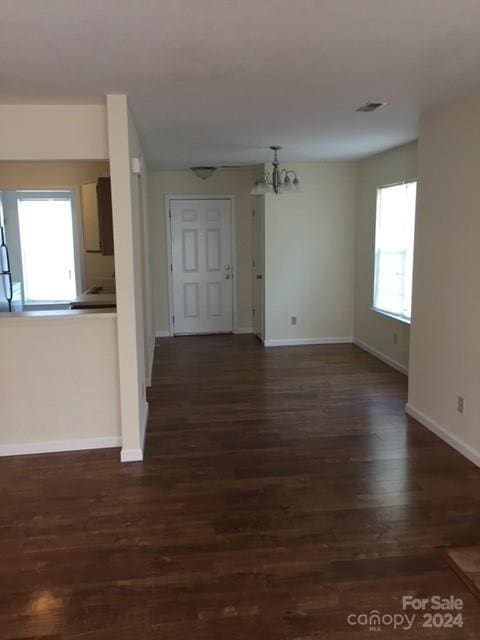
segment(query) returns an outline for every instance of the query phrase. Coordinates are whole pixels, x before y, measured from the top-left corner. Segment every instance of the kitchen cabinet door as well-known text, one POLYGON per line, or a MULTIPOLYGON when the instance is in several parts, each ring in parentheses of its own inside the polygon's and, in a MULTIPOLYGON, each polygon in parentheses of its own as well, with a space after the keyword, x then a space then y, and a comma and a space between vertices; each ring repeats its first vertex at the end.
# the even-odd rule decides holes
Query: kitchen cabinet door
POLYGON ((97 185, 95 182, 83 185, 81 189, 82 211, 84 246, 84 250, 88 253, 101 253, 97 198, 97 185))
POLYGON ((110 178, 105 177, 97 179, 97 197, 98 217, 100 240, 101 255, 110 256, 114 255, 113 227, 112 212, 111 185, 110 178))

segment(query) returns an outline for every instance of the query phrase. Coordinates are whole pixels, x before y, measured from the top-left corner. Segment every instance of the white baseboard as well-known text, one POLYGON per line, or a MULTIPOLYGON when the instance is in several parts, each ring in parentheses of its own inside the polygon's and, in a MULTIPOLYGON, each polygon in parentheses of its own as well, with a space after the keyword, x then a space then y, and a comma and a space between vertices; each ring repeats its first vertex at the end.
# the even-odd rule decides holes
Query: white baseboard
POLYGON ((121 447, 121 436, 112 436, 110 437, 86 438, 57 441, 47 441, 43 442, 14 444, 0 445, 0 457, 9 456, 37 454, 57 452, 68 452, 86 450, 121 447))
MULTIPOLYGON (((253 328, 251 327, 238 327, 233 330, 234 335, 235 334, 249 334, 253 333, 253 328)), ((168 330, 163 330, 159 331, 156 331, 155 336, 157 338, 163 338, 170 337, 170 334, 168 330)))
POLYGON ((139 448, 127 449, 122 448, 120 455, 121 462, 135 462, 144 460, 143 459, 145 438, 149 412, 149 407, 148 403, 145 403, 143 420, 141 428, 140 441, 141 445, 139 448))
POLYGON ((447 429, 425 414, 410 404, 408 402, 405 408, 406 413, 431 431, 449 445, 477 466, 480 467, 480 452, 464 442, 459 438, 453 434, 447 429))
POLYGON ((141 448, 131 449, 123 449, 122 447, 121 452, 120 459, 122 463, 129 462, 137 462, 143 460, 143 451, 141 448))
POLYGON ((233 330, 234 335, 235 334, 249 334, 253 333, 253 328, 251 327, 238 327, 233 330))
POLYGON ((298 338, 276 339, 266 339, 263 343, 265 347, 289 346, 312 345, 341 344, 352 343, 353 339, 352 337, 324 337, 320 338, 298 338))
POLYGON ((403 365, 397 361, 384 354, 375 348, 357 338, 354 338, 353 341, 354 344, 363 350, 369 353, 391 367, 408 376, 408 368, 403 365))

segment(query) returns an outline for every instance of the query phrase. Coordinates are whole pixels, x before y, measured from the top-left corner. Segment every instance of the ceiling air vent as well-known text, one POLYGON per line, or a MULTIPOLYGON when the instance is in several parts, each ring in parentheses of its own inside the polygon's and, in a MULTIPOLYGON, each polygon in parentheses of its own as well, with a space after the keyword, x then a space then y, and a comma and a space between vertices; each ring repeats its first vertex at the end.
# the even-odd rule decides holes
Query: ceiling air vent
POLYGON ((355 110, 358 112, 372 112, 386 105, 388 103, 384 102, 368 102, 355 110))

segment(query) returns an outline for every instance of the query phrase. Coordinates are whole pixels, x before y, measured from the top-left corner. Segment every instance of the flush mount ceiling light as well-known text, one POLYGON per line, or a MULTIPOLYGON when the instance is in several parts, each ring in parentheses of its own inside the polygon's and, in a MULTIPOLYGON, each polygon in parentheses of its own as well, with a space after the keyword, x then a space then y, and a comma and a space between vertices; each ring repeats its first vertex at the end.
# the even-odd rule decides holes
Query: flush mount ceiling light
POLYGON ((213 175, 213 174, 216 170, 216 167, 208 166, 198 166, 196 167, 191 167, 191 170, 195 175, 203 180, 205 180, 213 175))
POLYGON ((362 112, 366 113, 375 111, 380 108, 386 105, 388 103, 384 102, 367 102, 367 103, 363 105, 356 109, 357 112, 362 112))
POLYGON ((261 176, 256 181, 254 186, 251 191, 251 195, 262 195, 268 193, 273 193, 277 194, 286 193, 294 193, 300 191, 300 184, 297 175, 295 171, 279 168, 278 152, 283 147, 277 146, 271 146, 270 148, 274 153, 274 158, 272 164, 273 168, 271 173, 265 170, 261 176))

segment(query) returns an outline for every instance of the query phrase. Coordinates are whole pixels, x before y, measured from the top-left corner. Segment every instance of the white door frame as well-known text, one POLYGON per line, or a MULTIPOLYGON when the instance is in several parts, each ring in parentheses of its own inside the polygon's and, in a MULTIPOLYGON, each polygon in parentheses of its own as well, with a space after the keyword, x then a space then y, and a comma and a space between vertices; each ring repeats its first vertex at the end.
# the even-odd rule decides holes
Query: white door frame
POLYGON ((253 260, 256 260, 256 254, 253 253, 255 247, 255 243, 260 241, 262 261, 261 267, 262 277, 261 283, 262 295, 262 325, 261 327, 262 335, 261 339, 255 332, 255 323, 252 317, 252 329, 255 336, 261 341, 263 346, 265 343, 265 297, 266 293, 265 288, 265 196, 254 196, 252 204, 252 270, 252 304, 255 308, 255 313, 258 313, 255 291, 256 283, 255 281, 258 265, 253 266, 253 260), (263 199, 261 207, 262 225, 261 223, 262 233, 260 239, 256 238, 257 225, 257 221, 259 217, 259 213, 256 206, 259 199, 263 199))
POLYGON ((229 200, 231 204, 231 247, 232 267, 233 271, 232 275, 233 283, 232 292, 233 300, 232 311, 233 309, 232 325, 233 333, 236 333, 237 323, 237 288, 236 284, 237 278, 236 236, 236 220, 235 195, 195 195, 167 194, 165 197, 165 219, 166 255, 167 260, 166 265, 168 277, 168 309, 169 335, 174 337, 173 308, 173 275, 171 266, 172 264, 172 239, 170 209, 170 203, 175 200, 229 200))

